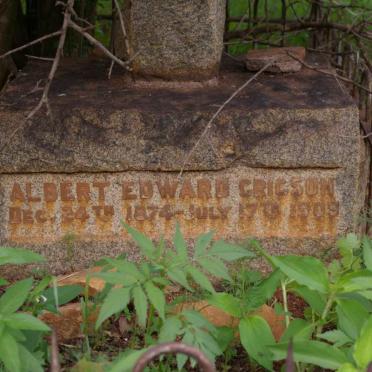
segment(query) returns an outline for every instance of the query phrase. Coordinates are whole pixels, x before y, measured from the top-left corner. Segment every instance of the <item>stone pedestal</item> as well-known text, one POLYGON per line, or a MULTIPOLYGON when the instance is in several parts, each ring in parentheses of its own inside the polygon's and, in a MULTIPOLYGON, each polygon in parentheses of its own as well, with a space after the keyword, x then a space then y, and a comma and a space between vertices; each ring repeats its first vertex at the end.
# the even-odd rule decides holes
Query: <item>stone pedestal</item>
POLYGON ((45 255, 54 271, 63 273, 69 266, 65 261, 70 258, 76 266, 84 266, 104 255, 116 255, 125 251, 132 258, 138 257, 138 251, 121 226, 121 219, 156 240, 162 235, 171 239, 177 220, 188 239, 213 228, 218 237, 240 242, 249 237, 258 237, 272 253, 318 254, 333 243, 337 236, 355 228, 363 204, 367 170, 364 145, 360 137, 358 111, 350 97, 344 94, 336 80, 313 71, 305 70, 288 75, 262 75, 251 84, 223 110, 185 168, 183 176, 177 177, 185 159, 218 108, 250 75, 232 68, 222 71, 218 85, 193 90, 189 88, 145 88, 125 86, 121 75, 106 80, 106 63, 65 61, 53 85, 50 99, 54 117, 53 124, 41 113, 25 126, 20 123, 37 102, 39 92, 31 93, 37 81, 46 76, 48 66, 34 62, 11 84, 0 102, 0 149, 15 129, 21 125, 10 143, 0 155, 0 245, 31 247, 45 255))
MULTIPOLYGON (((223 47, 223 39, 225 16, 226 0, 127 0, 123 12, 130 48, 130 54, 136 56, 133 62, 133 70, 137 75, 160 78, 167 80, 187 80, 196 81, 207 80, 217 76, 223 47)), ((117 56, 128 59, 119 20, 117 22, 115 37, 115 49, 117 56)))

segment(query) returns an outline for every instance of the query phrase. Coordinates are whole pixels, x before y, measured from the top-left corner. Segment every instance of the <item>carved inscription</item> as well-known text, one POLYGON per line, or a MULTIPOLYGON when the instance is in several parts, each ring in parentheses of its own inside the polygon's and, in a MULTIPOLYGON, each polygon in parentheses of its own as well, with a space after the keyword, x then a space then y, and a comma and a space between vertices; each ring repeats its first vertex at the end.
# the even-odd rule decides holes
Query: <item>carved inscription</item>
POLYGON ((122 239, 124 233, 120 224, 122 220, 156 237, 163 233, 167 235, 173 231, 174 225, 178 220, 187 235, 192 236, 208 229, 215 229, 221 235, 243 238, 247 236, 268 237, 301 237, 332 236, 337 233, 337 226, 340 214, 340 204, 334 175, 325 171, 318 176, 304 172, 300 174, 289 171, 280 172, 270 171, 245 171, 208 176, 197 174, 179 179, 164 173, 160 174, 137 173, 97 176, 88 175, 70 176, 57 175, 39 176, 18 176, 15 181, 10 175, 6 182, 2 181, 3 195, 3 206, 1 212, 7 224, 7 238, 18 242, 30 240, 53 241, 60 239, 68 232, 73 232, 85 239, 122 239))

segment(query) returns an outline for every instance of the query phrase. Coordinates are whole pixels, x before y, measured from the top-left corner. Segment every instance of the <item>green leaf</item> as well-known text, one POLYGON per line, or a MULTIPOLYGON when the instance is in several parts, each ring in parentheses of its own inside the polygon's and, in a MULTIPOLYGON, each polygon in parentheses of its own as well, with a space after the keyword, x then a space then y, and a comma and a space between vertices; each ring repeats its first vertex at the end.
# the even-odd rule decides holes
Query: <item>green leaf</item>
POLYGON ((125 274, 127 273, 117 272, 101 272, 103 273, 99 273, 92 275, 95 277, 103 279, 106 283, 112 284, 116 285, 131 286, 138 282, 138 280, 131 275, 125 274))
POLYGON ((283 274, 282 274, 280 270, 276 269, 278 270, 273 271, 269 276, 260 282, 257 286, 258 289, 265 299, 268 300, 272 298, 274 294, 280 283, 283 274))
POLYGON ((213 324, 210 323, 200 312, 193 310, 183 310, 181 314, 187 321, 192 327, 196 328, 196 327, 208 330, 209 332, 213 332, 217 331, 213 324))
POLYGON ((372 360, 372 315, 370 315, 368 319, 365 323, 361 331, 360 335, 355 344, 353 356, 359 367, 364 371, 372 360))
POLYGON ((211 334, 202 329, 196 329, 194 332, 195 339, 198 344, 202 346, 202 351, 204 351, 209 350, 213 356, 213 357, 209 359, 214 362, 216 356, 223 354, 218 344, 215 339, 211 335, 211 334))
POLYGON ((368 311, 357 301, 348 299, 350 300, 337 300, 336 312, 338 317, 338 327, 348 336, 352 339, 356 340, 360 332, 365 321, 368 317, 368 311))
POLYGON ((288 327, 285 331, 280 340, 281 343, 288 342, 292 339, 295 341, 300 340, 306 340, 310 338, 314 328, 314 325, 302 319, 293 319, 290 323, 288 327))
POLYGON ((124 223, 123 224, 124 226, 127 231, 132 237, 138 245, 142 252, 142 254, 151 259, 155 255, 156 251, 155 247, 152 241, 143 234, 135 229, 124 223))
POLYGON ((114 314, 115 314, 123 310, 128 306, 130 299, 130 288, 112 288, 109 292, 105 298, 100 310, 100 312, 96 322, 95 328, 98 329, 104 321, 114 314))
POLYGON ((21 372, 21 364, 19 352, 18 345, 16 341, 9 332, 3 331, 0 338, 0 361, 2 361, 5 367, 8 372, 21 372))
POLYGON ((179 334, 180 334, 182 327, 182 323, 178 317, 174 316, 167 318, 164 322, 159 334, 159 340, 158 338, 159 343, 162 343, 174 341, 179 334))
POLYGON ((225 352, 234 340, 235 332, 233 328, 227 327, 218 327, 215 334, 216 339, 220 348, 222 352, 225 352))
POLYGON ((326 268, 322 262, 314 257, 289 255, 289 256, 276 256, 271 257, 273 264, 283 272, 291 279, 302 285, 304 285, 309 288, 323 293, 327 293, 329 288, 328 279, 328 274, 326 268))
POLYGON ((347 268, 351 267, 352 264, 354 260, 354 250, 358 249, 360 246, 360 242, 356 234, 352 233, 350 233, 344 238, 342 238, 337 241, 336 245, 339 250, 342 257, 342 265, 347 268))
POLYGON ((372 271, 366 270, 361 270, 359 271, 353 272, 343 275, 336 284, 340 291, 349 292, 358 291, 362 291, 372 289, 372 271))
POLYGON ((188 290, 192 292, 194 291, 190 286, 187 280, 187 278, 185 273, 183 270, 176 268, 170 268, 167 272, 168 275, 171 280, 179 284, 188 290))
POLYGON ((43 262, 46 260, 42 256, 29 250, 25 249, 16 248, 0 247, 0 265, 9 264, 27 264, 32 263, 43 262))
POLYGON ((267 346, 275 344, 275 339, 269 326, 263 318, 259 316, 248 316, 240 321, 239 328, 241 343, 249 355, 251 357, 262 366, 269 370, 273 371, 273 366, 271 356, 267 346))
POLYGON ((186 268, 188 272, 196 283, 201 287, 211 293, 214 293, 215 291, 210 281, 205 274, 195 268, 191 266, 190 266, 186 268))
POLYGON ((301 297, 310 305, 311 309, 320 315, 322 314, 326 305, 326 298, 324 295, 310 289, 304 286, 295 285, 291 290, 301 297))
POLYGON ((58 285, 55 292, 54 288, 49 288, 41 293, 46 299, 44 306, 49 309, 53 308, 56 312, 55 306, 56 302, 60 306, 70 302, 84 292, 84 287, 77 285, 68 285, 60 287, 58 285), (56 300, 56 292, 58 298, 56 300))
POLYGON ((146 326, 147 314, 148 304, 147 300, 146 295, 141 286, 137 286, 136 288, 135 286, 132 293, 134 301, 134 304, 136 311, 138 323, 141 327, 145 328, 146 326))
POLYGON ((318 337, 330 343, 334 344, 335 347, 340 347, 346 344, 351 343, 354 341, 350 338, 343 332, 340 330, 336 329, 334 330, 328 331, 321 334, 318 337))
POLYGON ((217 278, 221 278, 231 282, 232 280, 226 267, 223 263, 223 262, 217 259, 207 258, 200 258, 199 257, 198 262, 204 269, 217 278))
POLYGON ((150 302, 154 307, 157 311, 161 319, 165 320, 165 306, 166 302, 165 297, 163 292, 150 281, 149 281, 145 283, 145 289, 150 302))
POLYGON ((180 230, 179 224, 177 222, 176 229, 176 230, 173 242, 177 252, 178 258, 182 261, 187 261, 188 257, 187 245, 182 234, 180 230))
MULTIPOLYGON (((305 341, 298 341, 293 344, 293 354, 295 362, 307 363, 328 369, 336 369, 348 361, 344 353, 335 347, 323 342, 307 340, 305 341)), ((288 343, 282 343, 268 347, 273 354, 273 360, 282 360, 286 358, 289 345, 288 343)))
POLYGON ((25 313, 15 313, 5 318, 4 319, 8 327, 16 329, 25 330, 30 330, 46 332, 46 331, 50 331, 50 328, 44 323, 40 320, 29 314, 25 313))
POLYGON ((336 372, 361 372, 350 363, 344 363, 346 364, 342 364, 340 368, 336 370, 338 371, 336 372))
POLYGON ((363 258, 366 268, 372 271, 372 239, 368 238, 370 237, 365 236, 362 240, 363 258))
POLYGON ((9 282, 3 278, 0 278, 0 286, 4 286, 9 284, 9 282))
POLYGON ((215 232, 211 231, 210 232, 200 235, 197 239, 195 245, 195 257, 197 258, 202 256, 206 254, 206 251, 208 246, 212 240, 214 233, 215 232))
POLYGON ((148 348, 140 350, 132 351, 126 353, 121 357, 119 357, 117 361, 115 361, 113 365, 109 370, 109 372, 132 372, 133 368, 137 362, 138 360, 148 349, 146 349, 148 348))
POLYGON ((42 372, 45 370, 44 369, 41 364, 41 361, 25 347, 23 345, 19 344, 18 344, 20 359, 22 367, 23 370, 29 372, 42 372))
MULTIPOLYGON (((194 338, 193 334, 189 331, 186 331, 182 339, 182 343, 183 343, 190 346, 195 346, 194 343, 194 338)), ((182 354, 177 354, 176 357, 177 363, 177 367, 179 371, 181 371, 187 361, 188 357, 186 355, 182 354)))
POLYGON ((32 286, 33 280, 30 278, 17 282, 8 288, 6 292, 0 297, 0 314, 8 315, 16 311, 23 305, 27 298, 32 286))
POLYGON ((228 293, 216 293, 209 297, 208 299, 208 303, 212 305, 217 307, 232 316, 240 318, 242 314, 240 300, 232 295, 228 293))
POLYGON ((232 261, 244 258, 252 258, 256 256, 251 252, 245 248, 235 244, 228 243, 222 240, 217 240, 213 245, 208 254, 219 257, 221 259, 228 261, 232 261))

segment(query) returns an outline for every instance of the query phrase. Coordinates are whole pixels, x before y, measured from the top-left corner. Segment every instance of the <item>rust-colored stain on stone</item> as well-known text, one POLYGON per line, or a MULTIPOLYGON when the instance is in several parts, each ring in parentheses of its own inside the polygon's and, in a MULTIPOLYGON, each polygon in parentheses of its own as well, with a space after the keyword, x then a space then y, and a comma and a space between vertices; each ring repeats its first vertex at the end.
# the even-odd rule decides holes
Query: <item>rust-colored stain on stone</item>
POLYGON ((168 238, 172 236, 177 221, 188 238, 212 229, 220 236, 241 239, 251 236, 260 238, 283 237, 289 238, 324 237, 333 237, 337 234, 341 211, 340 198, 336 182, 337 170, 257 170, 238 167, 232 171, 189 173, 179 179, 177 173, 155 172, 126 172, 94 174, 65 175, 61 174, 1 175, 2 198, 0 213, 2 222, 1 235, 8 241, 16 243, 51 243, 61 240, 67 234, 73 233, 79 240, 124 240, 128 238, 121 224, 121 220, 156 239, 163 235, 168 238))

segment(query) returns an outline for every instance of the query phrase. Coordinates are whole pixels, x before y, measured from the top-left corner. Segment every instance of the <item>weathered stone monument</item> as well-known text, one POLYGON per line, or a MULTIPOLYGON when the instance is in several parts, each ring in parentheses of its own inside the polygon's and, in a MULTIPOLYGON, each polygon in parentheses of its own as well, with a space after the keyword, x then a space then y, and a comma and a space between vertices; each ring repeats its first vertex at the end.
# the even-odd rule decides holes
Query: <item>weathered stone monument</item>
POLYGON ((161 78, 169 80, 207 80, 217 76, 223 48, 223 37, 225 21, 226 0, 203 0, 195 1, 173 0, 130 0, 125 2, 123 13, 127 30, 126 34, 129 44, 129 48, 125 41, 118 22, 115 43, 116 54, 124 58, 136 56, 133 60, 133 69, 136 74, 149 77, 161 78))
MULTIPOLYGON (((261 75, 225 107, 186 163, 187 158, 211 117, 233 92, 253 75, 238 64, 222 65, 217 84, 193 87, 182 82, 169 86, 131 84, 118 73, 108 81, 106 77, 107 61, 89 60, 79 62, 66 59, 53 84, 50 101, 53 113, 53 121, 40 112, 31 122, 24 123, 24 118, 40 98, 33 90, 37 82, 46 76, 47 66, 42 62, 34 62, 10 85, 0 101, 0 213, 0 245, 25 246, 41 252, 48 258, 55 272, 68 271, 68 259, 78 266, 83 266, 103 256, 126 252, 135 259, 138 252, 121 226, 122 220, 155 239, 172 237, 177 220, 188 239, 212 228, 219 237, 236 241, 256 236, 274 253, 290 252, 316 254, 333 243, 337 236, 356 228, 363 203, 366 178, 365 148, 360 137, 357 107, 334 78, 306 69, 291 74, 261 75)), ((187 17, 187 28, 174 31, 171 47, 176 49, 174 53, 153 41, 150 29, 142 34, 141 4, 162 3, 165 14, 157 13, 164 31, 173 24, 165 22, 185 1, 142 1, 132 1, 130 28, 131 38, 145 50, 135 66, 144 75, 184 80, 188 76, 202 80, 215 76, 222 38, 221 31, 213 28, 221 22, 223 1, 202 0, 197 18, 187 17), (208 45, 214 52, 204 54, 206 45, 194 46, 195 29, 204 36, 207 30, 211 33, 208 45), (163 57, 172 62, 165 67, 163 57), (177 53, 184 49, 183 57, 177 53)), ((183 11, 190 12, 201 2, 188 1, 183 11)))

